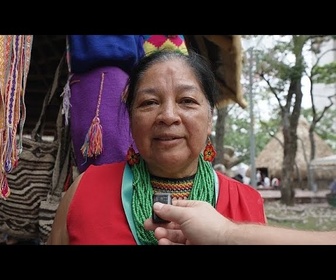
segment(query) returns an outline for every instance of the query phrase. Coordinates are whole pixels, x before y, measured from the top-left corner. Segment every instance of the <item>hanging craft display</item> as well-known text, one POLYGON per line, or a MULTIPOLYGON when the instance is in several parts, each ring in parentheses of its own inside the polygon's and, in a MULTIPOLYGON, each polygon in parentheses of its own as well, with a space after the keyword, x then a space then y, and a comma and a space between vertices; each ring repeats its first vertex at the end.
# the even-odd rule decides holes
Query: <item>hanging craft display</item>
POLYGON ((7 181, 6 174, 10 173, 18 164, 18 157, 22 149, 22 138, 23 128, 26 117, 26 109, 24 101, 25 88, 30 64, 31 51, 33 35, 0 35, 0 93, 1 95, 0 114, 0 197, 6 199, 10 194, 10 189, 7 181))

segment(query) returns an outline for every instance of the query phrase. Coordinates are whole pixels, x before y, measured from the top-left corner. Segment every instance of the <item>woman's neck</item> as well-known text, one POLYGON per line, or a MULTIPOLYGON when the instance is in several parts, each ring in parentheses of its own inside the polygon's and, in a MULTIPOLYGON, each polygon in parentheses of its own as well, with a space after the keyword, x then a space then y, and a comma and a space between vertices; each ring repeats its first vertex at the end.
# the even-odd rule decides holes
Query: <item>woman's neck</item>
POLYGON ((177 164, 173 166, 161 165, 157 166, 150 163, 146 163, 149 173, 152 175, 163 178, 170 178, 183 179, 187 177, 193 176, 197 173, 198 163, 199 165, 198 158, 197 159, 181 167, 179 163, 175 163, 177 164))
POLYGON ((174 199, 188 199, 193 186, 193 183, 195 175, 191 176, 189 176, 184 178, 178 179, 172 178, 174 179, 160 177, 156 176, 151 176, 151 184, 153 188, 154 193, 167 193, 171 194, 171 198, 174 199))

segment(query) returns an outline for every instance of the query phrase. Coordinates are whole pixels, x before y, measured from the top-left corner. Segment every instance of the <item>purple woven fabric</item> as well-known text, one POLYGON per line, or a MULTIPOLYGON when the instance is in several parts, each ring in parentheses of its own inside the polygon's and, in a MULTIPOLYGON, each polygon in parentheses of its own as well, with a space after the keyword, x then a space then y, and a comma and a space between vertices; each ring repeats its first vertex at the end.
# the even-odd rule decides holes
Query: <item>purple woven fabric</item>
POLYGON ((71 93, 70 102, 70 130, 74 149, 76 164, 81 174, 91 164, 99 165, 107 163, 122 161, 126 159, 127 150, 133 142, 129 127, 129 119, 125 105, 121 100, 121 95, 127 80, 128 76, 124 71, 117 67, 105 66, 107 67, 100 67, 82 74, 74 74, 71 79, 70 84, 71 93), (86 162, 80 150, 85 140, 85 138, 96 112, 101 80, 101 73, 105 71, 105 76, 102 93, 99 118, 102 127, 103 149, 102 153, 95 158, 87 158, 86 162))

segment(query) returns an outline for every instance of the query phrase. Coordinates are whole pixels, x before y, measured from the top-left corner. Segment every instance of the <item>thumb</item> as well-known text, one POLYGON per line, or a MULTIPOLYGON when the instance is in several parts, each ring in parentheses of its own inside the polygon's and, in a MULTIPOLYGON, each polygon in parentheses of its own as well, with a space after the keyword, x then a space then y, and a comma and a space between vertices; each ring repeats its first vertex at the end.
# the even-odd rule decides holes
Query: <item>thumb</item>
POLYGON ((194 202, 189 200, 173 200, 173 205, 161 203, 162 202, 155 202, 153 206, 155 213, 163 219, 174 222, 180 224, 184 222, 187 209, 186 207, 190 207, 190 206, 194 205, 194 202))

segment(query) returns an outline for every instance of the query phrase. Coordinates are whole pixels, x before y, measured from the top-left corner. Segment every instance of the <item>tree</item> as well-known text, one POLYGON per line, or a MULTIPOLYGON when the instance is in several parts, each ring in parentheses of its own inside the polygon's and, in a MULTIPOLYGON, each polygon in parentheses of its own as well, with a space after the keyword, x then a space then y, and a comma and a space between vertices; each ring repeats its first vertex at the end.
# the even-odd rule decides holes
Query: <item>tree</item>
POLYGON ((281 194, 281 202, 287 205, 294 205, 294 198, 295 194, 293 180, 296 153, 297 151, 297 128, 300 115, 303 94, 301 81, 305 68, 305 63, 303 55, 303 49, 309 38, 307 35, 294 35, 292 36, 285 36, 286 41, 280 38, 272 50, 262 55, 259 71, 259 75, 266 83, 270 91, 274 96, 279 106, 281 123, 283 135, 283 153, 282 174, 281 179, 282 183, 281 194))
MULTIPOLYGON (((329 84, 336 84, 336 63, 334 62, 328 63, 323 65, 322 66, 320 62, 323 57, 330 52, 335 52, 336 50, 335 48, 328 49, 321 53, 322 45, 335 37, 333 36, 324 36, 322 37, 316 37, 312 38, 311 50, 315 57, 315 62, 311 69, 310 73, 306 72, 310 82, 310 97, 312 106, 310 111, 312 115, 308 116, 310 123, 309 133, 310 143, 310 157, 307 163, 307 170, 310 170, 310 161, 315 158, 316 147, 315 143, 314 134, 317 124, 322 120, 324 116, 332 106, 334 104, 332 98, 336 94, 329 96, 329 104, 323 107, 322 110, 317 110, 315 103, 314 94, 314 85, 318 83, 329 84)), ((316 184, 310 172, 308 172, 308 184, 312 190, 316 190, 315 186, 316 184)), ((329 127, 333 129, 333 126, 329 127)))
MULTIPOLYGON (((314 128, 315 131, 333 150, 336 154, 336 129, 335 125, 336 115, 336 110, 335 108, 331 108, 325 112, 323 116, 314 128)), ((314 114, 311 107, 306 109, 302 109, 302 113, 305 118, 310 122, 312 122, 313 116, 314 114)))
MULTIPOLYGON (((271 94, 277 105, 276 113, 266 121, 259 122, 256 132, 256 145, 260 144, 261 134, 261 130, 264 138, 273 136, 276 123, 276 115, 277 113, 284 137, 282 145, 284 149, 283 156, 282 175, 281 177, 283 186, 281 196, 281 202, 288 205, 294 205, 295 186, 292 178, 295 171, 295 163, 298 141, 297 131, 298 121, 300 117, 303 94, 302 89, 302 78, 306 75, 309 77, 312 85, 317 82, 327 83, 335 81, 332 74, 336 72, 333 64, 322 66, 316 63, 315 68, 311 67, 311 71, 309 74, 309 59, 312 57, 306 55, 309 51, 318 54, 319 48, 327 36, 297 35, 291 36, 268 36, 276 39, 276 43, 271 48, 255 49, 257 64, 256 77, 253 79, 259 79, 257 83, 258 89, 258 93, 254 96, 271 99, 268 97, 271 94)), ((226 116, 226 126, 224 143, 230 145, 230 141, 235 144, 235 148, 240 145, 242 145, 237 151, 240 157, 249 158, 243 147, 245 140, 242 139, 244 125, 250 124, 246 119, 242 122, 238 124, 242 119, 242 114, 237 118, 231 118, 231 114, 235 110, 229 110, 229 118, 226 116), (237 129, 240 133, 235 133, 237 129), (234 129, 235 122, 237 125, 234 129)), ((317 122, 311 128, 312 135, 316 128, 317 122)), ((326 113, 319 118, 315 118, 319 122, 326 113)), ((311 150, 314 151, 314 145, 312 141, 311 150)), ((307 162, 310 162, 311 157, 307 157, 307 162)), ((333 36, 328 36, 329 40, 333 36)), ((245 130, 245 137, 247 134, 245 130)))
MULTIPOLYGON (((308 65, 304 55, 307 51, 318 53, 319 47, 326 38, 326 36, 294 35, 278 38, 277 42, 272 49, 260 53, 259 61, 262 61, 258 70, 260 77, 265 81, 268 86, 269 90, 275 98, 279 106, 281 125, 284 138, 283 143, 283 154, 282 177, 281 202, 287 205, 293 205, 295 192, 294 190, 293 179, 298 140, 297 133, 298 120, 301 114, 302 96, 302 77, 307 74, 308 65)), ((320 67, 317 62, 311 71, 310 80, 312 86, 315 81, 332 82, 336 81, 327 69, 335 69, 333 64, 326 67, 320 67), (322 80, 322 73, 325 73, 322 80)), ((316 124, 322 118, 324 113, 331 105, 326 107, 320 115, 313 114, 313 121, 310 128, 311 142, 311 152, 309 162, 315 157, 315 146, 313 136, 316 124)), ((311 89, 311 97, 313 106, 313 92, 311 89)))
POLYGON ((228 110, 227 106, 223 106, 225 107, 216 110, 217 116, 216 114, 217 117, 215 125, 215 139, 211 142, 215 143, 216 152, 217 152, 215 159, 213 163, 213 164, 217 164, 219 163, 223 164, 224 154, 224 146, 223 139, 225 139, 225 122, 227 117, 228 111, 228 110))
POLYGON ((326 106, 319 112, 316 107, 313 93, 314 86, 316 83, 331 84, 336 83, 336 63, 332 62, 324 65, 320 65, 321 59, 329 52, 335 52, 336 49, 332 48, 325 51, 321 55, 321 45, 326 42, 333 38, 333 36, 325 36, 321 37, 312 37, 312 45, 311 49, 312 53, 316 55, 316 61, 312 67, 311 71, 307 75, 310 81, 310 95, 312 107, 311 112, 312 112, 311 125, 309 131, 311 145, 311 149, 310 160, 315 159, 315 148, 314 133, 317 123, 322 119, 326 112, 330 109, 333 104, 331 97, 336 95, 334 94, 329 97, 330 103, 326 106))

